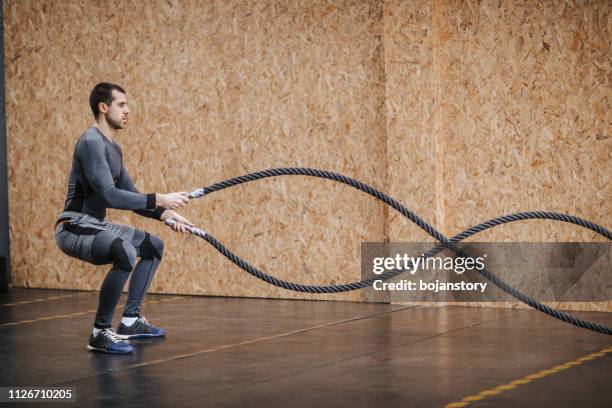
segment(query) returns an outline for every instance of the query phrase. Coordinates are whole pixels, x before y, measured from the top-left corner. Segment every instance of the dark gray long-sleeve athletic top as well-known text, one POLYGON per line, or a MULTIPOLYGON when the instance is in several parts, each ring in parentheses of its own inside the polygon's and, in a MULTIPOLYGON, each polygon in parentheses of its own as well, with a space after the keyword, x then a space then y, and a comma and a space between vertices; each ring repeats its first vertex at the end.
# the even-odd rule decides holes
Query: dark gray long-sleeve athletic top
POLYGON ((123 164, 122 152, 119 146, 105 137, 99 129, 95 126, 88 129, 80 136, 75 148, 68 184, 67 198, 65 202, 64 211, 73 211, 85 213, 102 220, 106 215, 106 208, 133 210, 139 214, 150 218, 159 219, 164 208, 155 206, 155 194, 142 194, 136 188, 123 164))

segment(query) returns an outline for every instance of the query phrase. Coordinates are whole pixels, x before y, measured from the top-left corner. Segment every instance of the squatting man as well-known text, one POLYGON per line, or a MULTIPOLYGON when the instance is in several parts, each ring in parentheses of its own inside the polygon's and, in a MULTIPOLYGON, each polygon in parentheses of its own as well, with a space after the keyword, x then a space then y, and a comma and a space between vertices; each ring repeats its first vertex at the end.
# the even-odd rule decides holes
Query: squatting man
POLYGON ((143 300, 163 256, 164 246, 160 238, 136 227, 113 223, 105 219, 107 208, 131 210, 142 216, 162 221, 169 219, 176 221, 172 227, 177 232, 188 233, 186 226, 194 225, 174 210, 186 205, 189 200, 185 191, 165 194, 139 192, 124 166, 122 151, 116 140, 119 131, 126 127, 130 112, 125 90, 118 85, 104 82, 96 85, 91 92, 89 100, 95 123, 79 137, 75 147, 68 182, 68 191, 64 207, 55 224, 55 238, 58 246, 65 254, 95 265, 113 264, 101 286, 97 311, 87 348, 93 351, 124 354, 133 353, 133 348, 125 339, 165 336, 166 331, 152 324, 140 313, 143 300), (111 327, 112 317, 128 277, 130 278, 128 294, 121 321, 116 332, 111 327))

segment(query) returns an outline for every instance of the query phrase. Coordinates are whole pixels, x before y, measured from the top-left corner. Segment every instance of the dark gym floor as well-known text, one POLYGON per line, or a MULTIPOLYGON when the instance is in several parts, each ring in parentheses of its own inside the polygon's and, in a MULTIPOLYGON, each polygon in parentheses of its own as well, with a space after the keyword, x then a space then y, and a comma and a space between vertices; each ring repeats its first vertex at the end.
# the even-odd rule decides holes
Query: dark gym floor
MULTIPOLYGON (((97 301, 97 292, 14 289, 0 295, 0 386, 64 386, 76 389, 76 402, 65 406, 104 407, 124 406, 137 407, 348 407, 442 407, 481 406, 504 407, 534 406, 577 407, 612 407, 612 338, 574 327, 534 311, 467 307, 412 307, 388 304, 149 295, 143 313, 154 323, 169 330, 166 339, 132 341, 136 353, 127 356, 92 353, 85 350, 97 301)), ((612 325, 612 313, 575 313, 580 317, 612 325)), ((12 404, 23 408, 29 403, 12 404)))

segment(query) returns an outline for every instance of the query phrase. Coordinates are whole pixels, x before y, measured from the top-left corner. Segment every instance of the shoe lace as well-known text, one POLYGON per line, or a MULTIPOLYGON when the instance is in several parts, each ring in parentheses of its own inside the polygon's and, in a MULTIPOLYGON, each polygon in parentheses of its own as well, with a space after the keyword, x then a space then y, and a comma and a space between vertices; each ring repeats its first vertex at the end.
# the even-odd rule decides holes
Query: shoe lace
POLYGON ((148 326, 152 326, 151 324, 144 316, 140 315, 139 318, 140 321, 144 323, 144 324, 148 326))
POLYGON ((123 340, 116 334, 116 333, 113 328, 107 328, 102 331, 102 333, 112 341, 115 342, 119 342, 123 340))

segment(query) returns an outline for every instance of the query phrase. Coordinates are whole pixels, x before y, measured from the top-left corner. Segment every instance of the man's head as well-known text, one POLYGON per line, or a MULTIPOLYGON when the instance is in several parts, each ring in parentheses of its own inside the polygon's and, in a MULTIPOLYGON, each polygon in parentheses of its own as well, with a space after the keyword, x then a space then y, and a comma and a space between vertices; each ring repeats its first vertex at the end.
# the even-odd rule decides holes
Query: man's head
POLYGON ((118 85, 105 82, 97 84, 91 92, 89 101, 94 116, 96 120, 105 120, 111 128, 116 130, 124 128, 127 123, 129 111, 125 92, 123 88, 118 85))

